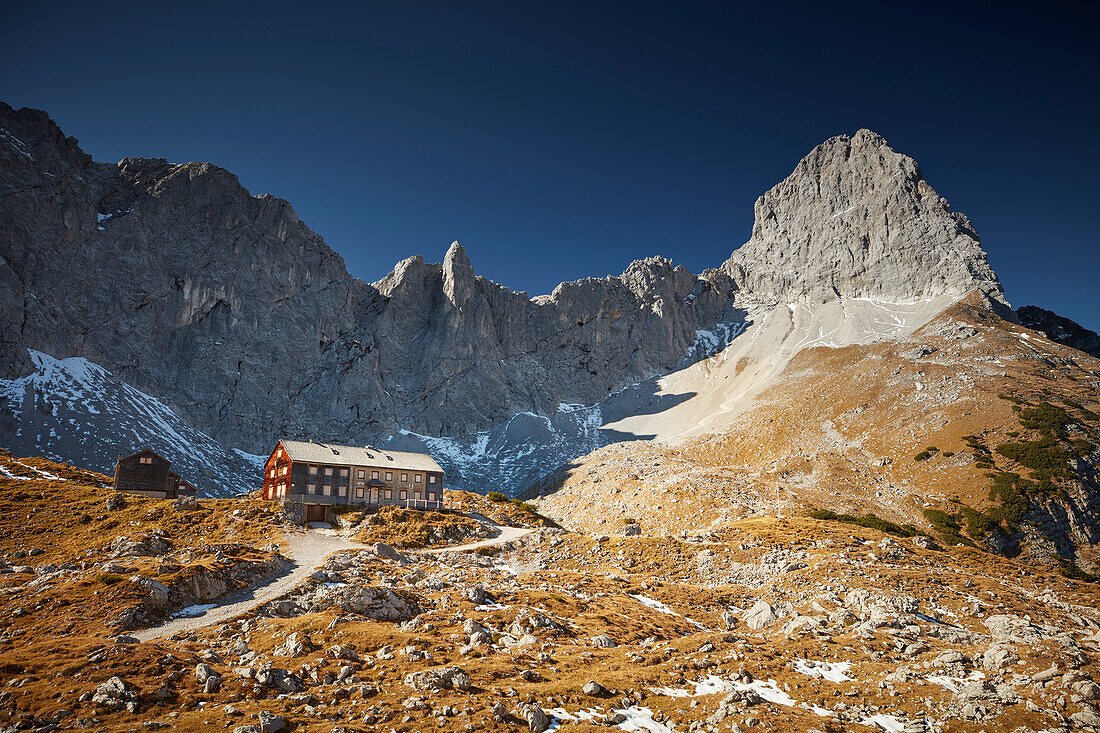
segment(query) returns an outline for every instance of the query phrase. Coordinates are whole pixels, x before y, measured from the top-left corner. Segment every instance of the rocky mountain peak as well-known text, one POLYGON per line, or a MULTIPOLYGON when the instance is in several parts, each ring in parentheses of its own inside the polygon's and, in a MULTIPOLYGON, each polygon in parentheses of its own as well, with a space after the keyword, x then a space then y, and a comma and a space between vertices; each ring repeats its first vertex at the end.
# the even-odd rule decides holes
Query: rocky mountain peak
POLYGON ((444 293, 449 301, 456 307, 462 308, 476 292, 476 275, 466 251, 458 241, 454 241, 446 253, 443 263, 443 285, 444 293))
POLYGON ((990 267, 970 220, 952 208, 925 180, 915 160, 892 149, 881 135, 862 129, 852 136, 840 135, 824 141, 803 158, 787 178, 760 197, 755 204, 755 220, 751 238, 722 266, 740 288, 760 297, 791 301, 823 302, 843 297, 868 297, 892 300, 909 300, 964 294, 978 288, 998 301, 1003 299, 1001 285, 990 267))

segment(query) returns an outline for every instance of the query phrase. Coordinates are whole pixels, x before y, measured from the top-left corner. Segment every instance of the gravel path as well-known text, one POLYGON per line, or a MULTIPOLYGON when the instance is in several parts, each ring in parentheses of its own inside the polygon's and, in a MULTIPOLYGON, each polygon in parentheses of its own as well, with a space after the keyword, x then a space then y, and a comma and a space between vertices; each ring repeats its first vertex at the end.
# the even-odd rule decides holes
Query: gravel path
POLYGON ((284 534, 285 546, 282 553, 293 561, 287 572, 272 579, 265 585, 257 586, 233 597, 223 604, 217 605, 199 616, 173 619, 159 626, 133 632, 129 634, 143 642, 224 622, 289 592, 321 565, 330 554, 344 550, 363 547, 363 545, 339 536, 332 530, 312 530, 301 533, 284 534))
MULTIPOLYGON (((196 616, 172 619, 159 626, 136 631, 129 634, 141 641, 147 641, 201 628, 229 620, 289 592, 302 582, 333 553, 365 546, 340 536, 332 529, 314 529, 301 533, 284 534, 285 546, 283 551, 293 562, 288 571, 270 580, 266 584, 252 588, 196 616)), ((500 525, 478 513, 469 515, 496 532, 492 538, 469 544, 424 550, 419 550, 420 554, 433 554, 443 552, 460 552, 504 544, 530 533, 535 530, 500 525)))

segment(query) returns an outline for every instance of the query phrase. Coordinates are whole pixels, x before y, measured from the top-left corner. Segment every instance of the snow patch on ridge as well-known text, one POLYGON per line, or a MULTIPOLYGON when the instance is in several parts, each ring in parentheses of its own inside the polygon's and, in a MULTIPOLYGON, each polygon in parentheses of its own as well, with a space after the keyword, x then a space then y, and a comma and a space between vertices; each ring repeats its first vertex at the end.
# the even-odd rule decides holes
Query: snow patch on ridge
POLYGON ((603 417, 600 404, 586 405, 561 403, 554 415, 547 416, 526 412, 517 413, 504 423, 486 431, 464 436, 438 437, 402 430, 386 439, 384 446, 391 449, 427 451, 444 468, 446 487, 480 492, 495 491, 514 494, 559 465, 611 442, 602 432, 603 417))
MULTIPOLYGON (((229 449, 190 425, 161 400, 123 382, 101 366, 82 357, 56 358, 38 351, 29 350, 36 371, 21 378, 0 381, 0 445, 19 455, 38 455, 111 474, 117 457, 148 447, 169 458, 175 471, 196 485, 202 495, 229 495, 255 488, 260 482, 258 457, 229 449)), ((45 479, 53 476, 32 468, 45 479)))

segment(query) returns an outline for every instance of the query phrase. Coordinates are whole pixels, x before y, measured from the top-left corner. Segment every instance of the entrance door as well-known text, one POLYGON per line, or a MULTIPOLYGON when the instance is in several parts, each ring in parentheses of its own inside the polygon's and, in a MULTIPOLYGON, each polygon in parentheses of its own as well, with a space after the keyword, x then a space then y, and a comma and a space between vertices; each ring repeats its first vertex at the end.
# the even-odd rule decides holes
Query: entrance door
POLYGON ((326 506, 324 505, 306 504, 306 522, 325 521, 326 511, 326 506))

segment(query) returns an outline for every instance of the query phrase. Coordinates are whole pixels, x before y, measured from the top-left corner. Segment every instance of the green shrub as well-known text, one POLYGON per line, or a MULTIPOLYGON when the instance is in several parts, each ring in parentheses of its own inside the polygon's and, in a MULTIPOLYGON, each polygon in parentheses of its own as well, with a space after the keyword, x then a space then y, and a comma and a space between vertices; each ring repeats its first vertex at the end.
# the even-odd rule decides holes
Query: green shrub
POLYGON ((1089 441, 1084 439, 1075 439, 1071 441, 1077 454, 1082 458, 1085 458, 1089 456, 1095 448, 1095 445, 1089 441))
POLYGON ((538 514, 537 508, 531 504, 518 499, 511 499, 510 503, 527 512, 533 514, 538 514))
POLYGON ((1060 571, 1066 577, 1081 581, 1093 583, 1100 582, 1100 576, 1088 573, 1080 568, 1073 562, 1059 557, 1057 559, 1060 571))
POLYGON ((982 537, 1000 528, 1000 524, 992 517, 970 507, 963 507, 961 513, 966 522, 968 536, 975 538, 982 537))
POLYGON ((1100 420, 1100 415, 1085 407, 1080 402, 1067 398, 1063 398, 1062 402, 1068 406, 1074 408, 1085 417, 1091 420, 1100 420))
POLYGON ((877 530, 886 533, 902 537, 912 537, 921 533, 911 524, 900 525, 878 517, 872 513, 867 513, 862 516, 856 516, 848 514, 838 514, 830 510, 814 510, 807 515, 814 519, 840 522, 877 530))
POLYGON ((989 513, 992 518, 1002 524, 1008 532, 1013 532, 1029 508, 1027 493, 1034 489, 1034 482, 1023 478, 1019 474, 1011 472, 1001 472, 993 475, 993 484, 989 490, 989 500, 999 500, 1001 504, 990 509, 989 513))
POLYGON ((948 458, 952 457, 956 453, 953 451, 946 451, 942 453, 943 458, 948 458))
POLYGON ((946 544, 953 545, 960 544, 976 548, 977 546, 973 541, 965 537, 961 533, 960 519, 958 515, 950 514, 941 510, 931 509, 925 509, 923 513, 936 532, 942 537, 946 544))
POLYGON ((1035 407, 1031 407, 1021 410, 1019 417, 1021 424, 1024 428, 1043 432, 1052 438, 1062 434, 1065 426, 1074 421, 1064 408, 1055 406, 1048 402, 1041 402, 1035 407))
POLYGON ((125 581, 125 577, 119 574, 106 572, 98 572, 95 577, 95 582, 102 585, 109 586, 125 581))
POLYGON ((624 523, 628 525, 632 525, 637 523, 635 519, 632 517, 627 517, 623 519, 624 523))
POLYGON ((914 460, 920 462, 925 461, 933 457, 933 453, 928 451, 929 450, 924 450, 914 456, 914 460))
POLYGON ((1032 470, 1034 480, 1045 486, 1047 491, 1054 491, 1053 478, 1072 478, 1073 474, 1068 465, 1070 454, 1049 434, 1037 440, 1021 441, 1002 444, 996 447, 997 453, 1032 470))
POLYGON ((502 493, 498 491, 490 491, 487 495, 488 499, 495 502, 507 502, 508 498, 502 493))

